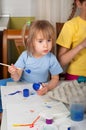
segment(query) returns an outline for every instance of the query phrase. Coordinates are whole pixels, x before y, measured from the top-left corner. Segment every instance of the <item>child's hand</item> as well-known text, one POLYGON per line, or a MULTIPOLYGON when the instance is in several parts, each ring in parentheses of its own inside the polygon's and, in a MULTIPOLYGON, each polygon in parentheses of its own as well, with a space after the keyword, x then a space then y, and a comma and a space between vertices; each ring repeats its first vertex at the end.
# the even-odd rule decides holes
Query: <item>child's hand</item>
POLYGON ((8 72, 11 74, 16 74, 17 73, 17 69, 12 63, 11 66, 8 67, 8 72))
POLYGON ((39 95, 43 95, 47 93, 48 91, 48 84, 46 83, 42 83, 42 88, 37 91, 38 96, 39 95))
POLYGON ((22 69, 15 67, 12 63, 11 66, 8 67, 8 71, 11 75, 11 79, 12 77, 14 81, 18 81, 20 78, 22 73, 22 69))
POLYGON ((53 75, 52 74, 51 79, 48 83, 42 83, 42 88, 37 91, 38 96, 39 95, 43 95, 47 93, 49 91, 55 88, 56 87, 57 87, 59 80, 59 75, 53 75))

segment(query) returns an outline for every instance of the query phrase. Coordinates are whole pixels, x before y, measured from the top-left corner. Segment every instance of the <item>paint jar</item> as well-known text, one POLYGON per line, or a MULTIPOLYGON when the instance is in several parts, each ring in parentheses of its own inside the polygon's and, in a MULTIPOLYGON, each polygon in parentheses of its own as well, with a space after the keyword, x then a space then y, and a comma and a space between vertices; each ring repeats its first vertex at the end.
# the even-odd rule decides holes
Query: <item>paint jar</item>
POLYGON ((84 105, 80 103, 74 103, 76 104, 72 104, 70 108, 71 118, 72 120, 77 121, 82 121, 84 118, 84 105))
POLYGON ((71 125, 69 124, 62 124, 59 126, 59 130, 71 130, 71 125))
POLYGON ((77 100, 75 99, 77 98, 73 99, 71 104, 70 105, 70 111, 71 119, 74 121, 82 121, 84 119, 85 107, 82 100, 82 102, 81 102, 77 100))
POLYGON ((33 84, 33 88, 36 92, 37 91, 42 88, 42 87, 41 83, 35 83, 33 84))
POLYGON ((29 95, 29 89, 23 89, 23 95, 24 97, 28 97, 29 95))
POLYGON ((58 130, 58 128, 54 123, 53 118, 48 116, 45 121, 45 123, 42 130, 58 130))

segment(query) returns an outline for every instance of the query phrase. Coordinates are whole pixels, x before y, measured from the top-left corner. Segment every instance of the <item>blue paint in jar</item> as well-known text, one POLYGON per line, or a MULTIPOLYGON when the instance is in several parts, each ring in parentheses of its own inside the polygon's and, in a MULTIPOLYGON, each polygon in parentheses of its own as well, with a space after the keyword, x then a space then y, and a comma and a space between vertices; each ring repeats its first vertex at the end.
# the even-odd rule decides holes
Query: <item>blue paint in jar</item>
POLYGON ((23 95, 24 97, 28 97, 29 95, 29 89, 23 89, 23 95))
POLYGON ((41 83, 34 83, 33 85, 33 89, 36 91, 42 88, 42 87, 41 83))
POLYGON ((82 121, 84 117, 84 108, 83 104, 79 104, 75 103, 77 104, 72 104, 70 109, 71 115, 71 119, 75 121, 82 121))

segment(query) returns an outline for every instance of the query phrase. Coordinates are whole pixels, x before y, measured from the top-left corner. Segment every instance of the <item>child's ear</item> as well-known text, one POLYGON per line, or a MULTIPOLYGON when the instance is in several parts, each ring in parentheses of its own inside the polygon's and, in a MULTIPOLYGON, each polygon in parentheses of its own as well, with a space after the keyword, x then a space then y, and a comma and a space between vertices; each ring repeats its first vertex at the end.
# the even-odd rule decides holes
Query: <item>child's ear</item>
POLYGON ((78 8, 81 8, 82 4, 79 0, 76 0, 76 4, 78 8))

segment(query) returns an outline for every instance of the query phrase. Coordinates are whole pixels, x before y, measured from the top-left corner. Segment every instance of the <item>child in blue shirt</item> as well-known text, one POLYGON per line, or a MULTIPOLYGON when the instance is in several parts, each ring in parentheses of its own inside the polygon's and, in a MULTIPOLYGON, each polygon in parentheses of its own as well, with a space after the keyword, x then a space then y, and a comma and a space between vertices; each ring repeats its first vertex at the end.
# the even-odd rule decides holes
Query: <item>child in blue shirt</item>
MULTIPOLYGON (((8 72, 10 73, 11 77, 10 81, 16 81, 32 83, 37 83, 41 82, 43 87, 39 90, 36 92, 40 95, 43 95, 47 93, 50 90, 56 87, 59 81, 59 74, 63 71, 56 57, 52 52, 51 54, 52 47, 54 46, 55 40, 55 31, 53 26, 52 25, 52 24, 45 20, 37 20, 30 24, 30 26, 26 25, 26 27, 28 30, 28 37, 26 42, 25 43, 26 47, 26 51, 22 52, 18 59, 14 65, 12 63, 8 68, 8 72), (50 78, 49 80, 49 76, 50 74, 50 78)), ((5 84, 8 80, 8 79, 6 80, 4 79, 5 84)), ((0 83, 1 85, 1 81, 0 83)))

